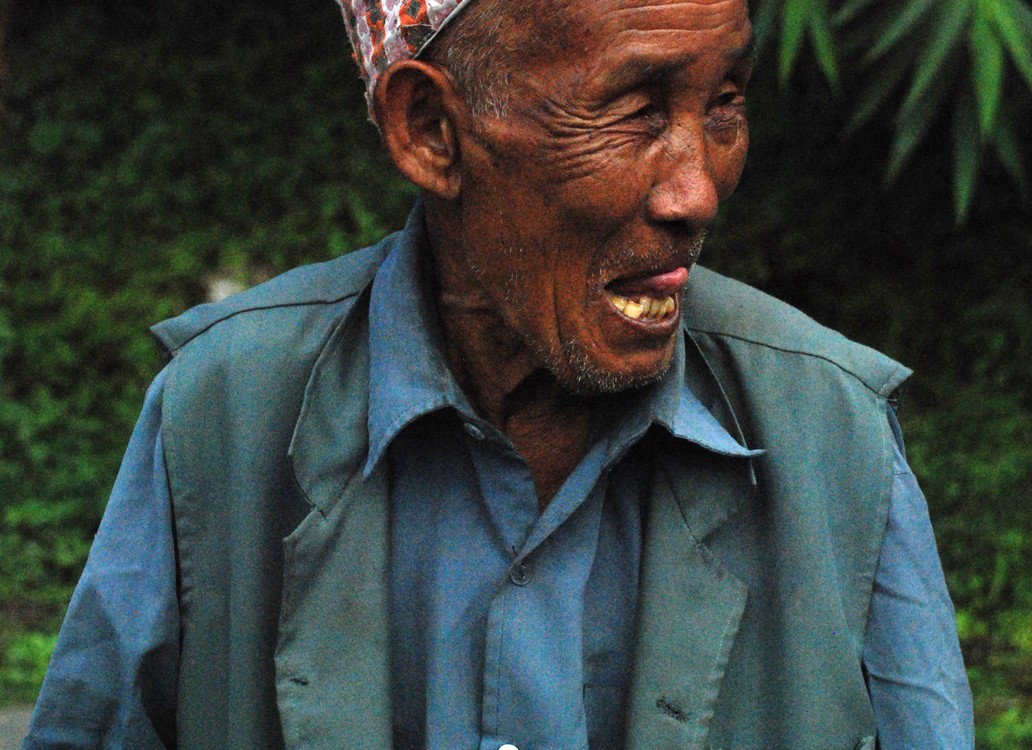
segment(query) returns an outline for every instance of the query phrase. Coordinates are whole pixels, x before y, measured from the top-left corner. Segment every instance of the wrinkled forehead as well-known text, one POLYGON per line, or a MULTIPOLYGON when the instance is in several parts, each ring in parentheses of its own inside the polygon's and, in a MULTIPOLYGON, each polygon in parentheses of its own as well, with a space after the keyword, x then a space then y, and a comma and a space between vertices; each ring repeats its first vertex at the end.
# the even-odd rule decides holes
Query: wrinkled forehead
POLYGON ((574 0, 562 4, 561 23, 568 47, 592 50, 611 50, 615 48, 644 49, 651 45, 703 47, 710 43, 721 45, 739 45, 741 36, 749 37, 751 30, 747 0, 574 0))
POLYGON ((447 24, 474 0, 336 0, 341 8, 353 52, 366 85, 367 97, 371 97, 377 80, 392 62, 417 57, 447 24))
MULTIPOLYGON (((540 41, 544 23, 550 27, 562 27, 572 40, 577 38, 579 32, 616 38, 633 38, 635 34, 659 28, 666 32, 681 31, 703 32, 731 25, 748 25, 747 0, 555 0, 555 5, 542 17, 528 10, 527 35, 540 41)), ((378 79, 392 63, 417 57, 449 23, 476 0, 338 0, 355 57, 366 85, 366 96, 372 112, 372 95, 378 79)))

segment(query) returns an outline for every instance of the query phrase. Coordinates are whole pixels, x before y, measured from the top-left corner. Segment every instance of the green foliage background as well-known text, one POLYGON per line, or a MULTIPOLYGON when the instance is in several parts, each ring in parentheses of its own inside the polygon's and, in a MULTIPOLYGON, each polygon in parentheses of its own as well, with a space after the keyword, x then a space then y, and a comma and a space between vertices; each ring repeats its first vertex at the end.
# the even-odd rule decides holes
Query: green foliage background
MULTIPOLYGON (((369 243, 402 223, 413 195, 379 152, 335 6, 330 0, 136 3, 130 8, 114 0, 67 0, 16 7, 0 100, 0 701, 32 700, 150 378, 159 366, 146 326, 204 300, 206 280, 216 273, 248 284, 304 262, 328 258, 369 243)), ((902 414, 911 462, 928 496, 974 690, 980 748, 1032 748, 1032 220, 1024 172, 1032 128, 1032 83, 1021 46, 1032 34, 1022 0, 911 0, 894 4, 896 19, 866 0, 760 0, 754 9, 762 35, 759 71, 750 94, 753 144, 746 176, 711 233, 705 261, 794 303, 828 324, 909 364, 918 370, 902 414), (1017 36, 993 20, 1001 10, 1015 12, 1017 36), (966 9, 953 34, 942 14, 957 5, 966 9)))

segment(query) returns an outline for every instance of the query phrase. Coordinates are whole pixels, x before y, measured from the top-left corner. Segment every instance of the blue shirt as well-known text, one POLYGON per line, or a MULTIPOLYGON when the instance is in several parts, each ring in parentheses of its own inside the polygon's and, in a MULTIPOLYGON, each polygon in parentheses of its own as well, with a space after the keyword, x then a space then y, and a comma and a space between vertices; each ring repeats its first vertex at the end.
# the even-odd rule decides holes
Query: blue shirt
POLYGON ((427 292, 427 273, 414 246, 406 243, 385 260, 374 281, 370 304, 370 367, 377 375, 370 387, 368 472, 387 455, 391 471, 391 606, 393 661, 394 740, 396 750, 479 748, 494 750, 508 743, 537 750, 602 750, 622 746, 624 702, 631 662, 642 531, 642 506, 649 470, 644 460, 621 460, 653 425, 719 454, 746 457, 760 453, 740 446, 685 386, 683 340, 679 340, 673 367, 658 384, 634 393, 611 397, 596 412, 588 451, 542 514, 530 469, 507 438, 473 411, 446 364, 434 307, 427 292))
MULTIPOLYGON (((622 460, 648 429, 662 429, 714 452, 747 454, 683 385, 683 351, 680 347, 669 375, 651 388, 621 397, 594 422, 590 450, 542 515, 528 468, 504 436, 476 416, 446 367, 438 328, 415 257, 391 256, 376 279, 371 302, 370 452, 367 469, 389 460, 392 480, 391 608, 396 747, 498 748, 507 742, 523 748, 620 747, 622 706, 630 662, 641 533, 639 500, 646 473, 640 460, 622 460)), ((173 736, 179 631, 171 502, 164 467, 160 423, 163 372, 151 387, 82 578, 73 597, 23 748, 162 748, 173 736)), ((882 750, 973 747, 971 702, 948 597, 923 496, 905 462, 897 423, 888 413, 897 441, 889 521, 876 576, 863 657, 882 750)))

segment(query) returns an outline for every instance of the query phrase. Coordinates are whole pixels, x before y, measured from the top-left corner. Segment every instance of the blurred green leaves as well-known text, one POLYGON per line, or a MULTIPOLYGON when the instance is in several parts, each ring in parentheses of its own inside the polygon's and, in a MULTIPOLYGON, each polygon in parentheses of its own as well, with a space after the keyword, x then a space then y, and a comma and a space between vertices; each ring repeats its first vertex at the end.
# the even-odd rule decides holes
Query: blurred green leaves
MULTIPOLYGON (((346 57, 338 10, 331 3, 313 2, 294 13, 237 8, 215 38, 201 40, 193 27, 122 34, 101 5, 84 1, 53 11, 24 5, 42 21, 8 49, 11 68, 0 94, 0 699, 32 699, 70 591, 82 568, 146 387, 160 365, 146 327, 205 300, 209 277, 228 276, 249 283, 306 262, 325 259, 372 242, 404 220, 412 198, 379 150, 377 134, 366 120, 358 76, 346 57)), ((123 9, 112 8, 110 17, 121 20, 123 9)))
POLYGON ((56 641, 56 636, 37 633, 27 633, 4 637, 0 634, 0 662, 5 665, 4 679, 0 684, 0 705, 9 702, 32 702, 39 688, 39 677, 45 670, 56 641))
POLYGON ((1024 0, 896 0, 888 4, 871 0, 756 0, 754 11, 759 48, 776 45, 780 80, 786 85, 796 69, 807 39, 818 68, 834 93, 855 87, 851 116, 843 131, 849 137, 873 119, 892 117, 896 134, 886 161, 885 179, 889 184, 897 180, 940 117, 951 117, 953 137, 953 196, 955 221, 961 225, 968 217, 980 175, 984 153, 989 150, 1009 174, 1023 197, 1029 197, 1026 157, 1014 132, 1027 132, 1032 85, 1032 11, 1024 0))
MULTIPOLYGON (((803 46, 804 38, 808 38, 821 69, 831 86, 837 89, 839 81, 839 68, 831 28, 831 19, 827 0, 784 0, 784 6, 781 11, 782 23, 782 36, 779 53, 779 77, 782 82, 787 82, 797 61, 803 46)), ((770 2, 768 14, 776 8, 776 4, 770 2)))
MULTIPOLYGON (((0 671, 0 700, 31 698, 90 543, 148 382, 160 366, 145 327, 205 299, 206 280, 214 275, 249 284, 294 265, 334 257, 376 239, 403 220, 413 195, 379 151, 334 3, 323 0, 183 0, 127 5, 116 0, 56 0, 19 6, 37 18, 11 46, 11 70, 0 92, 0 671)), ((856 340, 883 350, 917 370, 901 413, 911 461, 929 500, 975 694, 980 749, 1029 748, 1032 725, 1032 355, 1032 214, 1010 185, 1026 183, 1024 161, 1029 141, 1028 6, 951 0, 913 6, 881 0, 793 0, 767 0, 753 10, 758 37, 777 64, 758 66, 750 97, 751 148, 745 176, 709 234, 704 262, 781 297, 856 340), (972 45, 978 34, 995 40, 986 70, 994 72, 1002 49, 1001 84, 975 78, 972 45), (883 180, 888 157, 905 153, 891 186, 883 180), (965 225, 955 226, 956 197, 970 206, 965 225), (893 31, 893 44, 878 43, 880 30, 893 31), (975 10, 990 21, 975 32, 975 10)))

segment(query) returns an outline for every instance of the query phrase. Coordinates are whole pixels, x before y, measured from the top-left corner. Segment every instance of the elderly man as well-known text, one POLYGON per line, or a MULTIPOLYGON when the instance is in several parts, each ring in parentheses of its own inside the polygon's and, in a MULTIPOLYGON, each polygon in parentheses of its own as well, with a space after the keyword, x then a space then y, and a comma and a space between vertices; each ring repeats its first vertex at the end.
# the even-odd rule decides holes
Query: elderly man
POLYGON ((397 168, 423 192, 405 230, 338 261, 297 270, 223 303, 201 307, 154 328, 169 362, 152 389, 56 650, 25 748, 398 748, 564 750, 616 748, 898 749, 971 747, 970 698, 924 502, 905 463, 893 409, 908 370, 749 288, 695 266, 705 228, 739 179, 748 146, 744 99, 753 57, 745 0, 351 0, 343 8, 376 121, 397 168))

